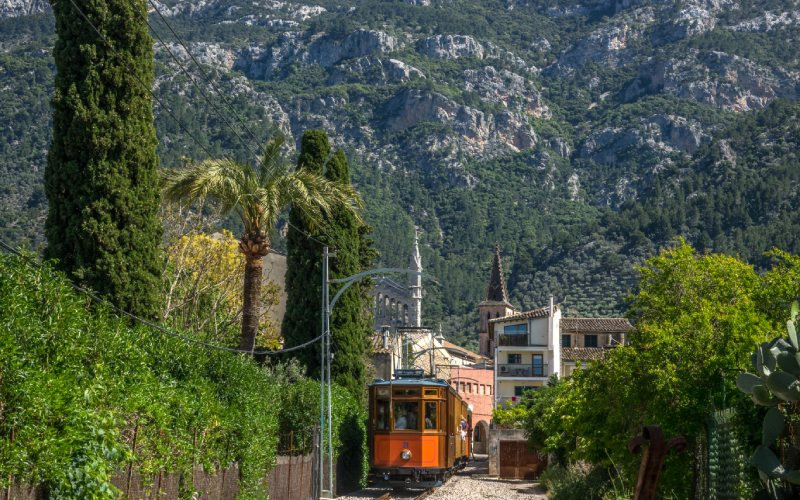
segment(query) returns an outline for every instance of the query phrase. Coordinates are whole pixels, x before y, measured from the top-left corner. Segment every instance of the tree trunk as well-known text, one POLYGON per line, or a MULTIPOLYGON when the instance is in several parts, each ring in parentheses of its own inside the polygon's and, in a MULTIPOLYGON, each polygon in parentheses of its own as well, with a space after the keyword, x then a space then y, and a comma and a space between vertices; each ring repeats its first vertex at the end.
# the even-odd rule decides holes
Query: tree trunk
POLYGON ((242 327, 239 349, 251 352, 254 350, 256 337, 258 332, 260 319, 260 308, 261 304, 260 293, 262 281, 263 265, 263 256, 249 252, 245 254, 246 262, 244 277, 243 298, 242 327))

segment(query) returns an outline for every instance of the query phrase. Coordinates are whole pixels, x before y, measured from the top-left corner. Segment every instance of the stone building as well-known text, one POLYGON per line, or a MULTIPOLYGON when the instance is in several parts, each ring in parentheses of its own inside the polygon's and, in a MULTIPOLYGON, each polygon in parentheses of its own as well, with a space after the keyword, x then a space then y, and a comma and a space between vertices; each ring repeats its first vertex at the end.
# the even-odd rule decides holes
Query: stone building
POLYGON ((480 354, 490 358, 493 367, 494 405, 518 401, 524 391, 543 386, 552 375, 569 376, 579 364, 603 358, 608 349, 626 342, 625 336, 632 326, 625 318, 562 317, 561 307, 551 298, 550 305, 527 311, 516 311, 509 300, 503 273, 500 249, 496 245, 484 301, 478 304, 480 354))
POLYGON ((397 368, 421 368, 426 375, 446 379, 447 371, 451 358, 444 344, 444 338, 430 329, 422 325, 422 303, 424 291, 422 285, 422 261, 416 234, 408 268, 415 274, 409 273, 405 284, 387 277, 377 279, 372 292, 374 308, 374 332, 372 341, 374 376, 385 380, 392 379, 397 368))

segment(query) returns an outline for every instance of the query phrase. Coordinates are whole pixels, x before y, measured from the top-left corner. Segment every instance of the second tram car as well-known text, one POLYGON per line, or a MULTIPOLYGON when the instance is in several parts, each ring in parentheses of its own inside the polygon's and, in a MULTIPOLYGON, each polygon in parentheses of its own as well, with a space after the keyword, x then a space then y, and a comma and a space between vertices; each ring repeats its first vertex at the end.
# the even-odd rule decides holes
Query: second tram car
POLYGON ((401 378, 389 381, 377 380, 369 386, 369 433, 371 478, 373 482, 387 484, 391 486, 426 487, 439 485, 448 479, 453 472, 466 464, 470 454, 472 422, 471 408, 446 381, 437 379, 424 379, 419 372, 414 378, 401 378))

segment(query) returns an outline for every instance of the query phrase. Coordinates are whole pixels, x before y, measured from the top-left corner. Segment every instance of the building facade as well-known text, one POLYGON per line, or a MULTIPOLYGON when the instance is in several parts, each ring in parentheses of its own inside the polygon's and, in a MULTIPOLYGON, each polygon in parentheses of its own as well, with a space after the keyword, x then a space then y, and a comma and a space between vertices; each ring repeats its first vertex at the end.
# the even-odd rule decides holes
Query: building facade
POLYGON ((506 402, 516 402, 526 390, 542 387, 552 375, 558 375, 561 369, 560 331, 561 313, 560 307, 551 302, 550 306, 490 320, 489 325, 489 345, 494 349, 494 367, 496 391, 494 400, 495 404, 502 404, 506 402))
POLYGON ((562 376, 567 377, 581 364, 591 361, 603 360, 609 349, 626 343, 626 335, 633 327, 627 319, 610 317, 598 318, 564 317, 561 322, 562 376))
POLYGON ((562 317, 560 306, 551 300, 550 306, 490 320, 489 344, 495 351, 494 361, 496 388, 495 405, 518 401, 526 390, 538 388, 545 384, 550 376, 568 377, 580 365, 589 361, 602 360, 609 349, 626 342, 625 336, 633 327, 626 318, 606 318, 562 317))

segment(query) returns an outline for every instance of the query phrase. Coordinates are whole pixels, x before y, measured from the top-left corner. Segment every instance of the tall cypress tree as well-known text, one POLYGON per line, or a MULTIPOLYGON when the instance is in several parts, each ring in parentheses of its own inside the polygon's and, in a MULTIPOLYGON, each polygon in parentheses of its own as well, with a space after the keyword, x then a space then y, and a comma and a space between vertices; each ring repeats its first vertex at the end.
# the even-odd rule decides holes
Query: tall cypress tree
MULTIPOLYGON (((292 347, 308 341, 319 335, 321 331, 321 269, 322 247, 318 242, 309 238, 298 229, 321 240, 318 229, 311 228, 296 210, 290 210, 289 220, 291 224, 287 236, 287 270, 285 278, 285 288, 287 295, 287 304, 282 326, 282 333, 286 347, 292 347)), ((307 169, 315 173, 322 174, 330 153, 330 147, 327 135, 323 130, 307 130, 302 137, 297 169, 307 169)), ((293 352, 293 357, 306 367, 309 376, 318 377, 320 357, 319 344, 315 342, 313 346, 293 352)))
MULTIPOLYGON (((373 328, 370 292, 371 284, 370 280, 364 280, 351 287, 341 296, 332 312, 331 322, 332 344, 335 355, 332 362, 332 377, 335 382, 345 387, 358 397, 365 395, 367 357, 369 343, 373 328)), ((331 265, 331 278, 343 278, 371 268, 377 254, 369 237, 370 228, 356 219, 351 212, 340 210, 332 214, 326 227, 326 239, 331 247, 336 248, 337 254, 331 265)), ((350 185, 349 166, 345 155, 340 149, 332 157, 325 174, 328 179, 344 184, 350 185)))
POLYGON ((152 40, 147 30, 145 0, 83 0, 76 3, 92 24, 101 32, 101 37, 70 1, 52 2, 58 36, 54 50, 57 72, 53 100, 53 133, 44 184, 50 207, 45 226, 48 243, 45 257, 58 259, 58 266, 117 305, 135 314, 155 318, 160 308, 162 256, 159 246, 162 228, 158 213, 159 201, 156 144, 150 89, 154 77, 152 40))

